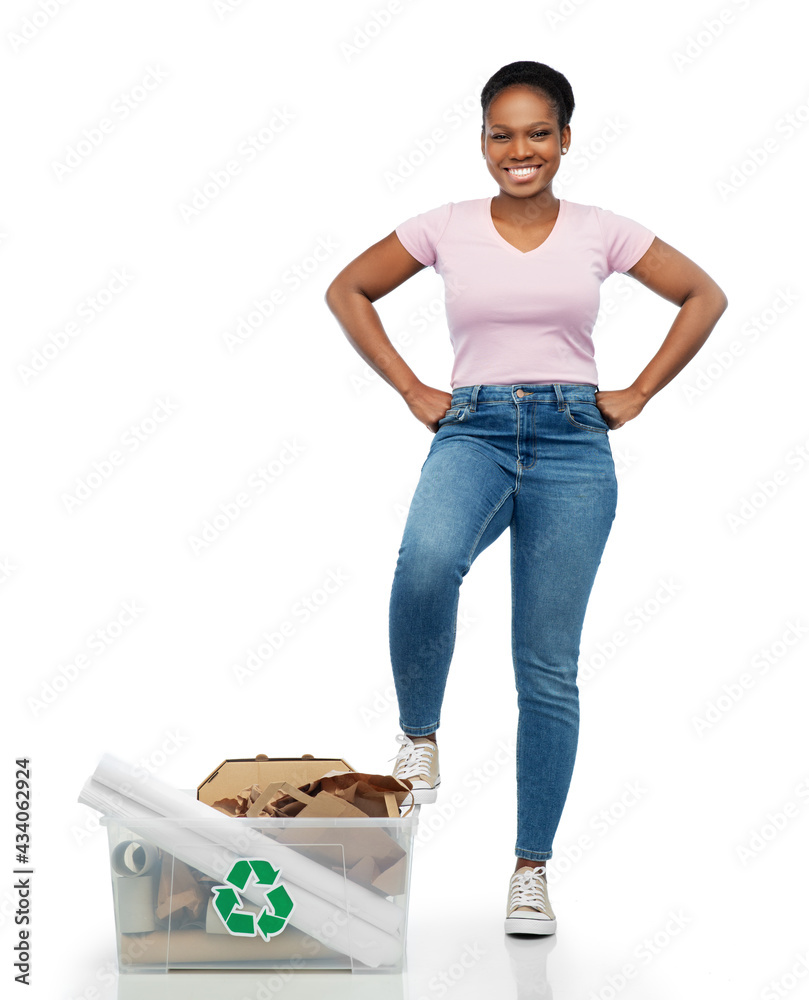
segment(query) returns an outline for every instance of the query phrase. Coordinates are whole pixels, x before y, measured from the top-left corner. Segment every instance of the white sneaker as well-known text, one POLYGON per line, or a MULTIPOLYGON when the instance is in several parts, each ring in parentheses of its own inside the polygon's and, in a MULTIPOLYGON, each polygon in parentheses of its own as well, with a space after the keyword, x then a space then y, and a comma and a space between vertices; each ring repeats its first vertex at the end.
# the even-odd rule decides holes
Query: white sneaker
POLYGON ((546 880, 539 870, 531 866, 523 866, 511 875, 505 925, 505 934, 523 934, 542 935, 556 933, 556 917, 548 899, 546 880))
POLYGON ((437 800, 437 788, 440 784, 440 777, 438 761, 438 749, 435 743, 425 737, 412 737, 401 732, 396 738, 402 745, 395 757, 395 762, 392 772, 393 776, 401 779, 405 778, 411 781, 413 788, 413 799, 416 804, 431 803, 437 800))

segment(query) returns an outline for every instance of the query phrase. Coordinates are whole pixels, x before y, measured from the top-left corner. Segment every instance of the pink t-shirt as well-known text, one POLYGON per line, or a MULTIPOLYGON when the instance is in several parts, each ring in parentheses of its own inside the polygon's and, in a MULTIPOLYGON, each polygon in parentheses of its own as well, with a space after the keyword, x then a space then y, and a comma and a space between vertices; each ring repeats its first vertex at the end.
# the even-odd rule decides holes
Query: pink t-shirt
POLYGON ((466 385, 567 382, 599 385, 592 334, 599 308, 601 283, 613 272, 625 272, 641 258, 653 241, 655 233, 629 218, 601 208, 560 199, 559 212, 552 232, 540 246, 524 254, 505 240, 496 229, 491 214, 492 196, 445 204, 407 219, 394 229, 402 244, 420 263, 433 268, 444 280, 446 315, 455 358, 451 376, 451 389, 466 385))

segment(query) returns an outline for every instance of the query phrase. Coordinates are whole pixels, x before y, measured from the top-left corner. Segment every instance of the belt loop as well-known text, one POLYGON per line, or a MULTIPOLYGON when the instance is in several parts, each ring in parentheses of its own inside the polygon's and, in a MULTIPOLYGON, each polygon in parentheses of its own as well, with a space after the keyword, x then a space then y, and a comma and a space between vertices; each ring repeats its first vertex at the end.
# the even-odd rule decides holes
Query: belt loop
POLYGON ((560 411, 564 409, 565 404, 565 400, 559 383, 553 383, 556 395, 558 405, 557 408, 560 411))
POLYGON ((476 404, 478 395, 481 385, 474 385, 470 400, 469 409, 470 412, 476 412, 476 404))

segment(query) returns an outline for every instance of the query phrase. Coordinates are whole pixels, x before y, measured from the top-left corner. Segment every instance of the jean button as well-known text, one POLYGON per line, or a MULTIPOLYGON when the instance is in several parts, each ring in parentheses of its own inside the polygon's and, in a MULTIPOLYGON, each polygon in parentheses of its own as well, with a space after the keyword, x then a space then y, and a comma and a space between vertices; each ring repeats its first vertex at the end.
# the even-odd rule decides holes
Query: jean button
POLYGON ((516 390, 516 395, 520 397, 521 397, 525 395, 525 391, 520 388, 516 390))

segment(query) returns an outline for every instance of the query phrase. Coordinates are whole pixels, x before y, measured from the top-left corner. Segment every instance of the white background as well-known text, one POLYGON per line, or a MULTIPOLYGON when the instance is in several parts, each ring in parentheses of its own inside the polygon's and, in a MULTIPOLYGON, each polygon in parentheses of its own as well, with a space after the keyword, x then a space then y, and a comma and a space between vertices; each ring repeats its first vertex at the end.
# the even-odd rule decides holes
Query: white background
MULTIPOLYGON (((356 770, 389 773, 399 725, 388 654, 388 600, 399 541, 431 433, 352 349, 322 299, 327 285, 344 265, 408 217, 444 203, 498 193, 479 151, 481 86, 504 63, 534 58, 562 71, 574 87, 572 142, 555 195, 629 215, 699 263, 727 293, 730 304, 703 350, 634 420, 610 435, 619 481, 619 508, 588 609, 580 658, 581 732, 576 769, 548 872, 560 930, 547 940, 512 941, 501 931, 516 832, 513 744, 517 713, 511 661, 508 537, 502 537, 476 561, 462 588, 458 634, 439 735, 443 789, 414 855, 407 977, 386 987, 402 998, 552 996, 556 999, 805 996, 807 792, 805 515, 807 500, 805 184, 809 122, 804 9, 796 2, 651 5, 630 1, 474 7, 460 1, 294 4, 73 0, 45 16, 39 3, 12 1, 2 6, 2 206, 0 210, 3 340, 0 394, 4 427, 0 598, 6 702, 1 975, 11 983, 14 756, 30 756, 33 782, 33 997, 104 999, 118 996, 106 833, 76 796, 105 750, 142 765, 173 786, 191 789, 227 756, 342 755, 356 770), (278 650, 240 680, 234 668, 285 622, 292 624, 278 650), (192 539, 242 493, 250 503, 200 550, 192 539), (190 219, 182 209, 231 160, 240 168, 190 219), (278 303, 234 350, 224 338, 275 292, 278 303), (249 158, 241 145, 268 125, 273 137, 249 158), (70 510, 64 498, 88 477, 96 487, 70 510), (81 140, 107 117, 115 126, 86 150, 81 140), (271 470, 263 493, 252 486, 260 469, 271 470), (466 972, 459 959, 470 946, 478 956, 466 972), (70 148, 86 152, 60 174, 70 148), (659 934, 652 959, 642 943, 659 934)), ((600 389, 624 388, 650 360, 677 310, 626 275, 605 282, 596 342, 600 389)), ((440 278, 429 268, 376 304, 387 332, 420 379, 448 391, 451 360, 440 278)), ((196 976, 152 979, 152 996, 203 996, 196 976)), ((255 997, 257 987, 239 976, 210 995, 255 997)), ((288 996, 321 996, 323 978, 299 976, 288 996)))

